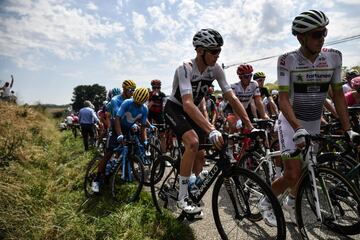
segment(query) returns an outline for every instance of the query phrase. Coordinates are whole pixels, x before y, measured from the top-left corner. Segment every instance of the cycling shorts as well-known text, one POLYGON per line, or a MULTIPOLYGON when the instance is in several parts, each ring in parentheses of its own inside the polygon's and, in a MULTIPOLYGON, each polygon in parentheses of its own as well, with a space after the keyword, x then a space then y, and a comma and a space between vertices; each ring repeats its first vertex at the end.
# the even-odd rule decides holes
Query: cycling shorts
MULTIPOLYGON (((284 159, 287 159, 289 155, 290 154, 296 151, 296 146, 294 142, 293 141, 293 137, 295 132, 285 117, 282 113, 280 113, 277 121, 278 129, 278 137, 280 146, 280 150, 284 159)), ((320 120, 314 121, 310 121, 306 122, 304 121, 298 120, 303 127, 308 133, 312 135, 319 134, 320 132, 320 120)))
POLYGON ((191 130, 194 130, 198 136, 199 140, 200 145, 201 144, 205 143, 206 134, 205 133, 184 111, 182 106, 179 106, 178 104, 171 102, 173 101, 168 100, 166 103, 164 111, 165 115, 165 121, 172 129, 178 138, 182 139, 183 134, 191 130))

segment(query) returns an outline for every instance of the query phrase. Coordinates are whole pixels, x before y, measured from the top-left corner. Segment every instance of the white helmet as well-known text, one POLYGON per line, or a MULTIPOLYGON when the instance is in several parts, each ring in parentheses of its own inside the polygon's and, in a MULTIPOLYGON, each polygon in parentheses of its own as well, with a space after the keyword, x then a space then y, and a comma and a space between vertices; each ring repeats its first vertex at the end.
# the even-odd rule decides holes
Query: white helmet
POLYGON ((308 10, 310 11, 303 12, 294 19, 292 23, 292 34, 296 36, 298 34, 306 33, 307 32, 320 27, 324 27, 329 24, 329 20, 325 14, 321 11, 313 10, 308 10))
POLYGON ((279 91, 278 93, 278 90, 274 89, 271 91, 271 95, 278 95, 279 91))
POLYGON ((202 29, 195 34, 193 38, 193 45, 195 48, 200 46, 201 47, 208 48, 208 49, 221 47, 223 44, 223 39, 219 32, 216 31, 216 30, 208 28, 209 29, 202 29))

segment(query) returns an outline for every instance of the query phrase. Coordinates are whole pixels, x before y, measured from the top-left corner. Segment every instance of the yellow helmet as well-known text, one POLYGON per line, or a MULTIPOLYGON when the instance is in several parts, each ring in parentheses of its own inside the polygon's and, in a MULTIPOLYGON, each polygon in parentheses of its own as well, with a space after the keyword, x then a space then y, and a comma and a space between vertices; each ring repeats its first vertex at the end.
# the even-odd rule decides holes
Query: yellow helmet
POLYGON ((136 83, 132 80, 125 80, 122 85, 123 89, 135 89, 136 87, 136 83))
POLYGON ((133 100, 134 98, 135 103, 140 104, 142 104, 146 102, 149 98, 149 92, 147 88, 140 88, 136 89, 133 95, 133 100))
POLYGON ((264 72, 256 72, 253 76, 253 80, 255 80, 261 78, 266 78, 266 76, 264 72))

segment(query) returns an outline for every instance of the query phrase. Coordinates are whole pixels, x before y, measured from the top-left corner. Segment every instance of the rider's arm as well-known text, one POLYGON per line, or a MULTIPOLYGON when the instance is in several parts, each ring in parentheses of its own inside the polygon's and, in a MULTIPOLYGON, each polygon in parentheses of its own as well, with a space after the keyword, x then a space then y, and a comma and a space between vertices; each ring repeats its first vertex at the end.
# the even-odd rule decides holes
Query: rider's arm
POLYGON ((199 108, 201 112, 208 121, 209 121, 209 117, 208 114, 206 107, 206 102, 205 98, 203 98, 199 105, 199 108))
POLYGON ((216 128, 208 121, 206 119, 197 106, 194 104, 192 95, 191 94, 187 94, 182 96, 183 108, 185 113, 187 113, 192 120, 208 134, 209 133, 216 128))
POLYGON ((121 125, 120 117, 118 116, 116 116, 115 119, 115 131, 117 135, 118 136, 122 134, 121 125))
POLYGON ((342 88, 333 88, 333 99, 335 106, 336 112, 338 113, 339 119, 344 130, 346 131, 352 128, 350 126, 348 114, 346 106, 347 106, 346 103, 342 88))
POLYGON ((302 128, 302 127, 295 115, 292 107, 290 103, 289 97, 289 93, 287 92, 279 92, 279 105, 280 109, 287 120, 294 130, 295 131, 300 128, 302 128))
POLYGON ((232 90, 223 94, 223 97, 228 101, 232 108, 235 112, 237 116, 239 116, 247 129, 252 129, 253 127, 247 114, 246 111, 243 106, 235 95, 233 91, 232 90))
POLYGON ((335 118, 339 118, 339 117, 330 99, 325 99, 324 106, 328 112, 329 111, 335 118))

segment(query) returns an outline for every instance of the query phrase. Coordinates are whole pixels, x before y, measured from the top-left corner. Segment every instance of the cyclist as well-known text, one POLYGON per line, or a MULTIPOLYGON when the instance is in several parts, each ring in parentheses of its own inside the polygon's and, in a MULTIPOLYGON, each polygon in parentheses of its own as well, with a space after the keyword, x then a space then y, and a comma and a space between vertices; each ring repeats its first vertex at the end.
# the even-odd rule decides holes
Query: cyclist
MULTIPOLYGON (((251 80, 253 69, 252 65, 247 64, 240 64, 237 69, 237 74, 240 80, 240 81, 231 85, 231 87, 235 93, 236 96, 240 101, 246 110, 248 108, 253 97, 256 107, 259 112, 260 118, 269 118, 265 112, 264 107, 261 101, 261 97, 258 82, 251 80)), ((233 114, 229 114, 227 119, 229 123, 230 131, 234 132, 236 128, 236 124, 239 118, 233 114)), ((249 115, 253 115, 249 112, 248 113, 249 115)))
MULTIPOLYGON (((278 60, 279 100, 280 108, 281 112, 278 119, 278 134, 284 169, 283 175, 272 183, 272 188, 275 195, 278 196, 284 192, 287 188, 290 188, 290 193, 284 201, 283 206, 289 213, 292 222, 296 223, 295 213, 294 211, 295 207, 296 185, 301 173, 301 166, 302 162, 299 157, 290 157, 290 153, 294 152, 298 148, 303 148, 305 145, 305 135, 320 133, 320 120, 323 106, 330 84, 333 90, 335 107, 339 115, 339 118, 346 135, 352 140, 358 134, 353 131, 350 126, 344 95, 342 91, 341 72, 342 60, 340 51, 333 49, 327 49, 323 48, 324 40, 327 34, 327 26, 329 21, 326 15, 322 11, 310 10, 299 14, 292 22, 292 34, 296 36, 301 46, 298 50, 281 55, 278 60)), ((271 225, 276 225, 275 218, 269 206, 267 199, 262 199, 259 204, 266 222, 271 225)))
POLYGON ((105 176, 105 170, 106 164, 111 158, 114 152, 113 151, 118 145, 117 140, 117 136, 115 130, 114 123, 116 114, 124 100, 131 98, 136 88, 136 83, 132 80, 125 80, 122 84, 123 91, 120 95, 120 89, 115 88, 111 91, 115 94, 119 93, 119 95, 114 96, 111 100, 107 105, 106 110, 106 114, 107 126, 110 126, 107 137, 105 153, 103 157, 100 161, 98 167, 98 171, 97 175, 92 184, 92 191, 96 193, 100 192, 100 183, 104 180, 105 176))
POLYGON ((133 94, 133 98, 125 100, 121 105, 119 110, 116 115, 115 122, 115 129, 117 136, 117 141, 121 144, 123 144, 124 139, 128 134, 130 129, 138 122, 140 123, 140 129, 141 139, 144 145, 147 145, 146 127, 148 111, 147 107, 143 104, 149 99, 149 92, 147 88, 137 88, 133 94))
POLYGON ((360 76, 360 73, 355 69, 351 69, 346 71, 346 75, 345 78, 346 82, 343 86, 342 85, 344 94, 348 92, 353 90, 351 80, 356 77, 360 76))
POLYGON ((223 96, 227 99, 237 114, 242 117, 243 122, 248 129, 254 129, 244 109, 226 81, 224 73, 222 69, 216 62, 219 56, 223 42, 223 38, 216 30, 210 29, 202 29, 193 36, 193 46, 195 47, 196 55, 195 59, 185 62, 176 69, 173 82, 173 87, 172 92, 165 106, 165 120, 171 127, 175 133, 182 141, 185 147, 184 153, 180 165, 179 184, 178 207, 182 209, 187 213, 200 213, 201 209, 188 201, 188 184, 191 171, 194 170, 195 175, 198 176, 202 169, 202 165, 204 161, 204 152, 198 150, 199 143, 203 143, 206 136, 217 148, 221 148, 224 142, 221 134, 204 116, 198 107, 202 101, 213 81, 216 79, 223 92, 223 96))
POLYGON ((350 91, 346 93, 345 92, 345 97, 347 105, 348 106, 352 106, 356 105, 360 103, 360 76, 356 77, 351 80, 351 88, 354 89, 350 91))
POLYGON ((260 91, 261 98, 262 98, 265 111, 267 113, 271 116, 276 116, 278 115, 278 111, 277 107, 268 90, 264 85, 265 80, 266 76, 264 72, 255 72, 253 76, 253 80, 254 80, 258 83, 260 91))
MULTIPOLYGON (((166 99, 166 95, 161 90, 161 81, 157 79, 155 79, 151 81, 152 91, 150 91, 149 95, 148 108, 149 112, 148 115, 148 119, 150 123, 161 124, 165 123, 164 122, 163 106, 166 99)), ((165 136, 163 132, 161 132, 160 135, 160 144, 161 150, 164 154, 166 151, 166 140, 165 136)))

